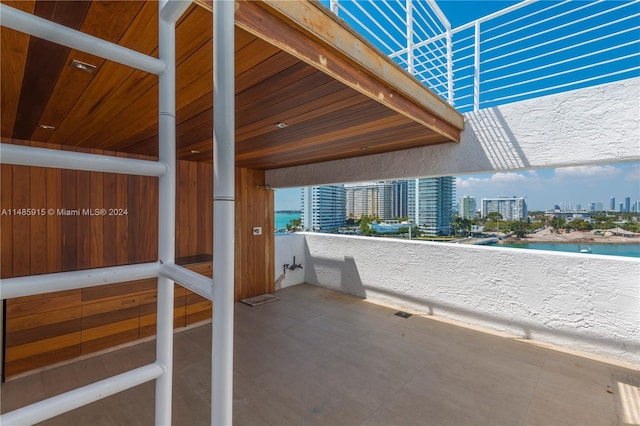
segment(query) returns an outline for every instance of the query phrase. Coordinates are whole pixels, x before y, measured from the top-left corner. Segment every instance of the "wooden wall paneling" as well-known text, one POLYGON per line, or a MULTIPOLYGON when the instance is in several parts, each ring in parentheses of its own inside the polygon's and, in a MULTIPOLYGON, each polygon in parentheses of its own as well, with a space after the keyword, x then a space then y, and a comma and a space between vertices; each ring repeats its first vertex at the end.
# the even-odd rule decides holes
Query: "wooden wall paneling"
MULTIPOLYGON (((211 318, 212 312, 212 302, 196 294, 189 290, 185 289, 185 325, 189 325, 201 321, 211 318)), ((186 265, 187 268, 193 271, 211 278, 212 276, 212 262, 205 262, 191 265, 186 265)))
POLYGON ((189 176, 189 162, 185 161, 177 161, 177 168, 176 209, 176 257, 184 257, 189 256, 189 184, 188 180, 189 176))
MULTIPOLYGON (((30 217, 18 214, 14 214, 12 223, 13 229, 13 277, 30 275, 31 267, 30 263, 31 259, 30 250, 31 250, 30 227, 30 217)), ((13 180, 13 188, 12 199, 13 209, 17 210, 30 208, 30 171, 28 167, 22 166, 12 166, 13 180)))
POLYGON ((207 244, 211 237, 208 238, 212 227, 212 209, 213 199, 209 188, 211 188, 212 173, 209 173, 213 167, 209 164, 203 163, 197 163, 198 180, 197 185, 197 219, 198 235, 197 254, 212 254, 212 248, 207 244))
POLYGON ((76 207, 79 211, 77 218, 77 251, 78 259, 77 263, 78 269, 87 269, 91 268, 91 217, 85 211, 92 209, 91 202, 91 193, 93 189, 91 186, 91 173, 84 171, 78 171, 76 176, 77 180, 77 202, 76 207))
POLYGON ((7 278, 13 276, 13 217, 12 213, 13 203, 12 197, 13 187, 13 181, 12 166, 7 164, 0 164, 0 209, 2 209, 0 220, 0 278, 7 278))
MULTIPOLYGON (((91 244, 90 267, 97 268, 105 266, 104 249, 105 244, 104 237, 104 220, 105 216, 99 210, 105 208, 104 199, 104 192, 105 186, 104 177, 105 173, 90 172, 90 208, 94 214, 89 217, 90 223, 90 238, 91 244)), ((90 151, 94 154, 101 154, 101 150, 95 150, 90 151)))
POLYGON ((236 168, 236 184, 235 243, 236 268, 235 281, 235 300, 273 292, 274 278, 273 263, 270 258, 273 252, 274 229, 273 206, 273 192, 257 185, 264 185, 264 171, 240 168, 236 168), (262 226, 262 235, 254 236, 252 232, 254 226, 262 226))
MULTIPOLYGON (((63 270, 63 248, 62 225, 62 216, 58 214, 58 210, 62 208, 62 174, 60 169, 46 168, 47 189, 46 194, 46 205, 47 211, 46 222, 47 273, 59 272, 63 270)), ((47 144, 47 149, 58 149, 59 147, 51 144, 47 144)))
POLYGON ((140 185, 140 193, 138 209, 139 215, 138 219, 140 230, 139 249, 140 253, 139 262, 149 262, 157 259, 157 237, 158 227, 157 223, 158 201, 158 178, 141 176, 139 177, 140 185))
POLYGON ((200 234, 198 227, 198 211, 200 208, 198 201, 199 182, 198 179, 198 163, 189 161, 188 164, 188 183, 189 207, 187 211, 188 215, 189 235, 188 256, 200 254, 198 251, 198 241, 200 234))
MULTIPOLYGON (((129 222, 129 215, 118 215, 116 218, 116 265, 122 265, 127 264, 129 260, 129 244, 128 240, 129 222)), ((116 195, 114 208, 123 209, 128 208, 128 175, 116 174, 116 195)), ((118 154, 118 156, 126 156, 122 154, 118 154)))
POLYGON ((150 293, 154 293, 156 286, 156 278, 82 289, 82 353, 86 354, 138 339, 140 326, 140 301, 150 293))
POLYGON ((10 376, 53 363, 73 358, 80 355, 80 307, 81 301, 80 290, 64 291, 17 298, 7 300, 6 320, 5 361, 5 376, 10 376))
MULTIPOLYGON (((9 137, 12 135, 20 96, 20 90, 22 86, 23 72, 26 63, 29 41, 30 37, 26 34, 3 27, 0 28, 0 51, 3 52, 3 56, 11 56, 12 60, 4 60, 0 61, 0 75, 2 75, 2 79, 0 79, 0 88, 2 96, 0 96, 0 134, 5 137, 9 137)), ((16 8, 28 13, 33 13, 35 6, 35 1, 23 1, 4 1, 3 3, 11 7, 16 8)))
POLYGON ((39 167, 29 167, 30 171, 30 200, 29 204, 31 209, 35 209, 37 213, 30 217, 30 233, 31 239, 30 246, 30 255, 31 275, 42 274, 47 273, 47 212, 47 172, 45 168, 39 167))
MULTIPOLYGON (((129 250, 128 263, 139 263, 142 257, 141 236, 140 230, 142 225, 141 221, 140 208, 141 201, 140 198, 140 176, 129 175, 127 176, 128 186, 128 200, 127 205, 128 227, 128 242, 129 250)), ((139 156, 134 157, 139 159, 139 156)))
POLYGON ((63 271, 68 271, 77 270, 77 223, 76 216, 62 214, 64 212, 76 209, 77 176, 77 172, 73 170, 61 170, 61 216, 62 233, 63 255, 62 261, 63 271))
MULTIPOLYGON (((103 257, 104 267, 117 265, 117 216, 113 215, 107 215, 103 217, 103 257)), ((112 173, 103 173, 103 202, 106 209, 116 208, 117 204, 116 199, 116 174, 112 173)))

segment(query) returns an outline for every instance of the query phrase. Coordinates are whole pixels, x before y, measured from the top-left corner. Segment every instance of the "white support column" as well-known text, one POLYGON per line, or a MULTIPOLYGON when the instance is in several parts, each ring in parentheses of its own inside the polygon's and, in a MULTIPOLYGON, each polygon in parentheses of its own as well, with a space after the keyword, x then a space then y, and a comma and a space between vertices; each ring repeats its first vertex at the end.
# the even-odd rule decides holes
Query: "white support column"
MULTIPOLYGON (((159 178, 158 254, 158 260, 162 263, 175 263, 175 210, 176 176, 176 128, 175 47, 175 23, 165 21, 160 14, 167 2, 165 0, 159 3, 159 57, 167 66, 165 72, 159 76, 159 160, 168 165, 168 171, 159 178)), ((158 276, 157 320, 156 362, 165 367, 165 373, 156 380, 155 409, 155 425, 171 425, 173 357, 173 324, 174 282, 165 276, 158 276)))
POLYGON ((452 35, 452 31, 450 26, 448 26, 446 34, 447 52, 447 89, 448 93, 447 97, 448 103, 452 106, 454 106, 454 91, 453 68, 453 52, 452 35))
POLYGON ((214 36, 213 68, 214 104, 214 183, 213 263, 214 267, 212 351, 212 367, 211 424, 217 426, 232 425, 233 364, 234 281, 235 179, 235 119, 234 32, 234 2, 229 0, 216 0, 214 4, 213 22, 214 36))
POLYGON ((410 74, 414 75, 414 59, 413 26, 413 5, 412 0, 406 0, 406 28, 407 50, 407 69, 410 74))
POLYGON ((480 21, 476 21, 475 24, 474 51, 474 81, 473 85, 474 89, 473 93, 474 111, 479 110, 480 100, 480 35, 480 21))

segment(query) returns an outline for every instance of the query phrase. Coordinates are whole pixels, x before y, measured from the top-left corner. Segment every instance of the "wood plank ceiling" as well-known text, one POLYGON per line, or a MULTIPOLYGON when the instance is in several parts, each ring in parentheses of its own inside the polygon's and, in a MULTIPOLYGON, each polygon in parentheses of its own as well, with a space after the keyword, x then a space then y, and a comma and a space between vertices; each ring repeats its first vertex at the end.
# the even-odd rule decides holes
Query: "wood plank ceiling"
MULTIPOLYGON (((239 167, 268 169, 370 154, 459 140, 462 117, 442 101, 438 108, 447 114, 433 112, 416 101, 422 94, 406 95, 331 47, 267 6, 238 1, 235 36, 236 66, 236 160, 239 167), (319 49, 315 57, 325 59, 314 64, 312 49, 319 49), (334 69, 326 68, 326 57, 331 58, 334 69), (292 38, 293 43, 283 43, 278 36, 292 38), (386 98, 375 91, 386 90, 386 98), (287 123, 285 128, 275 127, 279 123, 287 123)), ((28 140, 157 156, 157 77, 84 53, 3 28, 0 48, 2 52, 1 134, 3 142, 17 143, 28 140), (97 66, 93 74, 71 67, 73 59, 97 66)), ((211 11, 194 3, 177 24, 177 141, 179 158, 200 161, 212 161, 212 42, 211 11)), ((157 57, 157 1, 21 1, 2 0, 2 3, 141 52, 157 57)), ((312 5, 318 18, 337 25, 319 6, 312 5)), ((405 75, 410 84, 417 84, 410 76, 405 75)), ((353 43, 362 43, 353 34, 353 43)))

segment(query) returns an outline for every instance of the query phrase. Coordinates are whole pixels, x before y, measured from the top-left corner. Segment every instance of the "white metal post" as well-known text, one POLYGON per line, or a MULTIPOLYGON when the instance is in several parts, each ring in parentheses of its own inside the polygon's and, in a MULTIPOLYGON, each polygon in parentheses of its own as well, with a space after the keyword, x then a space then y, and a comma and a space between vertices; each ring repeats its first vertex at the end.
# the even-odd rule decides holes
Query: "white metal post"
POLYGON ((453 55, 452 34, 451 27, 447 26, 446 36, 447 50, 447 89, 448 93, 447 98, 448 102, 452 107, 454 104, 454 92, 453 69, 453 55))
POLYGON ((412 0, 406 0, 406 28, 407 50, 407 61, 408 67, 407 69, 410 74, 414 75, 414 57, 413 34, 413 7, 412 0))
POLYGON ((216 0, 214 4, 213 22, 214 38, 213 66, 214 104, 214 153, 213 158, 214 178, 213 268, 214 272, 212 350, 212 370, 211 421, 212 425, 232 425, 233 361, 234 284, 235 174, 235 108, 234 43, 234 2, 230 0, 216 0))
MULTIPOLYGON (((158 24, 159 40, 159 57, 166 65, 166 70, 159 77, 159 160, 167 165, 168 171, 159 178, 158 243, 158 260, 162 263, 175 263, 175 209, 176 175, 176 134, 175 99, 176 95, 175 84, 175 23, 165 21, 161 16, 161 12, 166 4, 165 0, 159 4, 158 24)), ((158 279, 157 320, 156 362, 164 366, 166 372, 156 380, 155 409, 155 425, 171 425, 173 346, 173 324, 174 282, 162 274, 158 279)))
POLYGON ((474 51, 474 82, 473 86, 474 90, 473 94, 474 110, 475 111, 479 110, 480 98, 480 21, 476 21, 475 24, 474 51))
POLYGON ((338 16, 339 10, 338 0, 330 0, 330 10, 337 16, 338 16))

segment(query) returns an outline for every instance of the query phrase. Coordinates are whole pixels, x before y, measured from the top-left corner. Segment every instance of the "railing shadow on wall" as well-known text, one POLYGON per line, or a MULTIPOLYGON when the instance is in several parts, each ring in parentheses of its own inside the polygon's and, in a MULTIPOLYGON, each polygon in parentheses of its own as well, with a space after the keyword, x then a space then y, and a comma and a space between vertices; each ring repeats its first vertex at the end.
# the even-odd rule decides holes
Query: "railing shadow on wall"
POLYGON ((484 155, 491 165, 491 169, 498 170, 505 170, 524 169, 532 166, 523 150, 520 146, 516 137, 498 107, 494 107, 477 111, 467 116, 466 125, 470 131, 464 132, 469 135, 470 140, 465 140, 466 143, 472 143, 482 149, 484 155))

